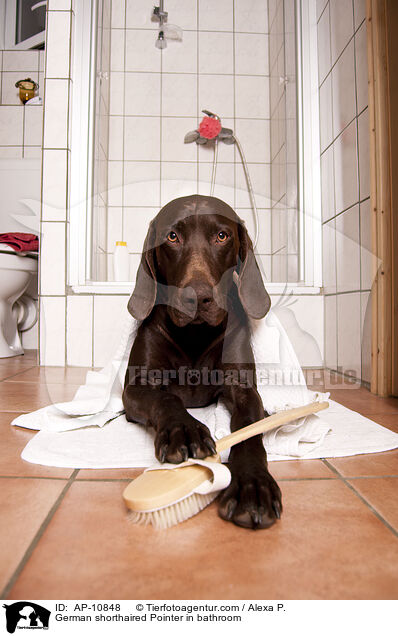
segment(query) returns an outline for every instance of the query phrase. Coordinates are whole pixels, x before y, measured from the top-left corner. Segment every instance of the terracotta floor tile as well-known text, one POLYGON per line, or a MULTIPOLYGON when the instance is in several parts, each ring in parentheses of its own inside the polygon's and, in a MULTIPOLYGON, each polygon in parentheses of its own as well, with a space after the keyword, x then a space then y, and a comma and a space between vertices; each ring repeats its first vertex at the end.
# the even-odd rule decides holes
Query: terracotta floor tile
POLYGON ((71 400, 76 392, 78 385, 66 384, 39 384, 27 382, 26 383, 9 381, 0 383, 0 411, 23 412, 29 412, 40 408, 49 404, 71 400))
POLYGON ((281 521, 267 531, 249 531, 224 522, 217 515, 215 502, 191 520, 165 531, 156 531, 151 527, 143 527, 128 523, 121 497, 124 484, 116 482, 74 482, 42 537, 35 551, 9 594, 9 598, 122 599, 148 598, 159 599, 335 599, 393 599, 398 595, 398 544, 393 534, 341 480, 322 480, 317 481, 293 481, 284 483, 284 513, 281 521))
POLYGON ((365 479, 349 480, 352 485, 374 508, 378 512, 382 515, 385 520, 398 531, 398 478, 388 477, 383 477, 378 479, 365 479))
POLYGON ((4 588, 20 562, 30 544, 57 498, 63 490, 66 482, 59 480, 1 478, 0 501, 1 510, 0 521, 0 534, 2 538, 2 549, 0 553, 0 587, 4 588))
POLYGON ((394 413, 398 413, 398 399, 393 397, 387 398, 382 398, 371 394, 368 390, 363 387, 359 387, 353 390, 349 389, 337 389, 331 390, 331 399, 335 400, 350 409, 358 412, 372 419, 373 414, 380 413, 384 413, 389 414, 394 413))
MULTIPOLYGON (((382 475, 398 475, 398 450, 393 450, 385 452, 353 456, 355 457, 328 458, 328 462, 338 470, 343 476, 348 477, 382 475)), ((397 486, 398 489, 398 481, 397 486)))
POLYGON ((142 468, 123 468, 119 469, 80 469, 77 475, 76 479, 103 480, 113 479, 114 480, 120 479, 124 480, 129 479, 133 479, 139 475, 143 470, 142 468))
POLYGON ((1 381, 26 369, 31 368, 37 365, 37 352, 27 350, 24 355, 7 358, 0 358, 0 381, 1 381))
POLYGON ((336 478, 336 475, 320 460, 315 459, 311 460, 299 460, 277 461, 269 462, 269 469, 272 475, 277 479, 297 479, 320 478, 336 478))
POLYGON ((397 433, 398 433, 398 413, 393 413, 391 414, 375 414, 371 416, 371 420, 372 419, 383 426, 397 433))
POLYGON ((31 382, 43 384, 59 384, 70 383, 74 385, 82 385, 85 381, 87 372, 90 368, 76 367, 40 367, 36 366, 20 372, 10 378, 10 381, 15 382, 31 382))
POLYGON ((23 449, 28 442, 36 432, 13 426, 9 423, 20 413, 0 413, 0 476, 15 476, 50 477, 67 478, 74 472, 68 468, 56 468, 38 465, 27 462, 21 459, 20 455, 23 449))

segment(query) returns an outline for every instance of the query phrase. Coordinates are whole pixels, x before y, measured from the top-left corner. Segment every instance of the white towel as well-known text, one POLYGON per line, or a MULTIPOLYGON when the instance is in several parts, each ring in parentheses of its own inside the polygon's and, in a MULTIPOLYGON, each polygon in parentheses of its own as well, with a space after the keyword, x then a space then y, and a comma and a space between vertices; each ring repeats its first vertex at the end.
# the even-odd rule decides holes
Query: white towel
MULTIPOLYGON (((79 388, 72 402, 48 406, 32 413, 19 416, 11 424, 41 431, 29 441, 22 453, 22 458, 29 462, 60 467, 83 468, 105 468, 144 467, 157 463, 153 452, 153 434, 140 425, 128 423, 123 415, 122 392, 129 354, 139 324, 127 313, 119 347, 112 361, 99 372, 88 371, 85 385, 79 388)), ((281 427, 264 435, 264 443, 270 460, 281 459, 328 457, 389 450, 398 446, 398 435, 343 407, 332 402, 331 407, 320 416, 312 415, 281 427)), ((315 393, 307 389, 303 374, 289 339, 275 315, 271 310, 265 319, 251 322, 253 351, 256 363, 258 388, 265 408, 269 413, 326 399, 328 394, 315 393)), ((200 409, 189 409, 190 413, 208 426, 215 439, 219 439, 230 432, 230 416, 223 402, 200 409)), ((221 457, 225 461, 229 455, 227 450, 221 457)))

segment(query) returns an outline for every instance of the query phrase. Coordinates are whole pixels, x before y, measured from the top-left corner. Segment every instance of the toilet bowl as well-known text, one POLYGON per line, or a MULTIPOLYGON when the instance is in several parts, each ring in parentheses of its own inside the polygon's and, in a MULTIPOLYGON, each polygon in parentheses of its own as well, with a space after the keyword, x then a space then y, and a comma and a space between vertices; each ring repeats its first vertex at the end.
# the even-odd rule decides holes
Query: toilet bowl
POLYGON ((37 310, 35 302, 27 296, 22 297, 38 267, 37 254, 31 253, 21 255, 3 243, 0 247, 0 358, 4 358, 19 355, 24 353, 18 328, 30 328, 37 319, 37 310))

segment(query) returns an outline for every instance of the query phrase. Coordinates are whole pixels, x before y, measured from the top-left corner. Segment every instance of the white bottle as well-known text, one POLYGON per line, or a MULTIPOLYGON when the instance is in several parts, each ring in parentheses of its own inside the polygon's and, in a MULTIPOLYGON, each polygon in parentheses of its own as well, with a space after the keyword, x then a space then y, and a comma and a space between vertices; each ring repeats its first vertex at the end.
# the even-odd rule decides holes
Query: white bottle
POLYGON ((130 277, 129 276, 129 265, 130 259, 126 241, 117 241, 116 246, 114 252, 114 281, 128 281, 130 277))

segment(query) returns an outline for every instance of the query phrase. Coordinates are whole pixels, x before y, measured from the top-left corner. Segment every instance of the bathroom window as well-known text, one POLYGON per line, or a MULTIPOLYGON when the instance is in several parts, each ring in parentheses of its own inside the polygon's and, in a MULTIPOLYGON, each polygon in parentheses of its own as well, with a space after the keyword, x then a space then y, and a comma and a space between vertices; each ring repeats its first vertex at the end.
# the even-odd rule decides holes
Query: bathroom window
POLYGON ((47 2, 43 0, 5 0, 4 13, 4 49, 21 49, 44 48, 46 20, 46 8, 47 2))
MULTIPOLYGON (((148 3, 139 4, 133 23, 141 26, 130 29, 123 22, 124 13, 111 10, 111 0, 94 0, 76 6, 77 44, 74 92, 79 102, 72 112, 72 196, 70 258, 70 284, 76 288, 89 284, 111 290, 124 287, 113 279, 113 254, 117 240, 127 242, 130 259, 130 288, 135 275, 148 224, 160 208, 171 199, 193 193, 210 195, 213 153, 210 148, 184 143, 185 133, 196 128, 202 117, 202 108, 219 114, 224 126, 231 128, 243 147, 258 209, 259 239, 256 249, 258 261, 268 285, 283 289, 285 285, 304 290, 321 286, 320 190, 317 163, 317 107, 313 83, 316 78, 316 39, 315 0, 256 0, 255 25, 248 22, 255 17, 235 11, 235 16, 213 16, 223 28, 198 30, 193 16, 191 27, 182 32, 182 41, 166 38, 166 47, 157 48, 157 30, 148 3), (78 157, 75 150, 82 138, 90 139, 78 157), (81 59, 88 59, 90 72, 85 71, 81 59), (91 39, 83 34, 90 24, 91 39), (119 22, 112 24, 112 13, 119 22)), ((246 222, 249 231, 254 231, 253 212, 237 147, 220 144, 214 195, 228 202, 246 222)), ((179 26, 179 7, 174 3, 169 15, 169 22, 179 26)), ((186 25, 188 19, 184 12, 180 18, 186 25)))

